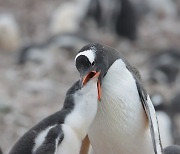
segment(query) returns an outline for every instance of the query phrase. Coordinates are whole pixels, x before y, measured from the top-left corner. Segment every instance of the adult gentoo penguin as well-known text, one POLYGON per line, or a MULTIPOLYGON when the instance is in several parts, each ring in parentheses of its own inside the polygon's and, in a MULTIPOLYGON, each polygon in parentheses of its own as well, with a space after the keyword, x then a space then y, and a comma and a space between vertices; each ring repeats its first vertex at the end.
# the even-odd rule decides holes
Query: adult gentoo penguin
POLYGON ((67 92, 63 108, 59 111, 49 116, 32 128, 20 138, 18 142, 14 146, 10 152, 10 154, 79 154, 82 141, 86 135, 89 127, 93 120, 95 116, 97 111, 98 95, 97 86, 97 82, 99 74, 98 72, 94 72, 89 76, 89 80, 83 81, 83 85, 81 81, 76 82, 67 92))
POLYGON ((91 44, 87 45, 81 49, 75 58, 76 67, 80 73, 81 80, 86 81, 89 77, 92 71, 96 71, 100 72, 98 83, 98 89, 99 99, 102 103, 98 103, 98 110, 96 116, 91 125, 89 129, 88 134, 93 150, 95 154, 152 154, 154 149, 154 154, 162 154, 162 149, 159 132, 157 120, 153 106, 150 98, 143 87, 141 83, 140 76, 138 72, 134 67, 130 66, 126 59, 121 55, 121 53, 107 46, 96 43, 91 44))

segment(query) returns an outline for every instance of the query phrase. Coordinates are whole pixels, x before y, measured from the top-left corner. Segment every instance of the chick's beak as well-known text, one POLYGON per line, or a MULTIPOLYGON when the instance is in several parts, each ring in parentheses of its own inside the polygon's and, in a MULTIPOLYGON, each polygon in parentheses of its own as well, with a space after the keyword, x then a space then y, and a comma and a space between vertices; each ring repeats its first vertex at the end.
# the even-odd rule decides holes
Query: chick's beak
MULTIPOLYGON (((83 78, 82 83, 84 86, 90 79, 98 77, 97 78, 100 76, 100 72, 92 71, 90 72, 83 78)), ((98 97, 99 102, 101 99, 101 89, 100 80, 98 79, 97 83, 98 97)))

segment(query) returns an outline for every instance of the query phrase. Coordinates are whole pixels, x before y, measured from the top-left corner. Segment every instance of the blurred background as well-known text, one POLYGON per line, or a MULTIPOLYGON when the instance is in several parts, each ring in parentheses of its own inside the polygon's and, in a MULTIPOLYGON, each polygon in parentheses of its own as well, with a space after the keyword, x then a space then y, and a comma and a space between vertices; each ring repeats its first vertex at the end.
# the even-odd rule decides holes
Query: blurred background
POLYGON ((163 146, 174 144, 180 144, 180 59, 180 0, 76 0, 0 0, 0 146, 4 154, 7 154, 10 149, 18 139, 22 135, 39 121, 58 110, 61 109, 67 89, 80 77, 74 65, 74 58, 77 52, 85 45, 91 42, 99 42, 111 46, 124 54, 128 61, 140 71, 144 84, 151 97, 157 111, 160 126, 160 130, 163 142, 163 146))

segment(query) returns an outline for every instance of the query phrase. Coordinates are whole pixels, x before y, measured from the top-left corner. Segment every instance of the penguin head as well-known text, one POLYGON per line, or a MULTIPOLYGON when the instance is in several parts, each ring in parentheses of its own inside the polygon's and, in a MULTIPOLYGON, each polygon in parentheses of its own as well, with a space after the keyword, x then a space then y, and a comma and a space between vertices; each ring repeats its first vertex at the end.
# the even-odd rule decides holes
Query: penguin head
POLYGON ((98 80, 97 84, 98 92, 98 98, 100 101, 101 97, 101 84, 103 80, 103 79, 108 71, 108 70, 110 67, 118 57, 119 53, 113 49, 107 46, 102 45, 97 43, 93 43, 85 46, 79 51, 75 58, 75 62, 77 70, 79 71, 82 83, 83 84, 87 83, 91 77, 98 73, 100 74, 98 80))

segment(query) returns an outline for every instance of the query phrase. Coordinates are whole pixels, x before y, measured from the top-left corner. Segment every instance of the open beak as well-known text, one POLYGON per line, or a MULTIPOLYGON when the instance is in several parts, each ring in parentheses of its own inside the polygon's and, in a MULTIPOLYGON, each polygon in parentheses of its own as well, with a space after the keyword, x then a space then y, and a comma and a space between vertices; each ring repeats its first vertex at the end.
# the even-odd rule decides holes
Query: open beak
MULTIPOLYGON (((83 78, 82 83, 84 86, 90 79, 98 77, 96 78, 98 78, 100 74, 100 72, 92 71, 90 72, 83 78)), ((101 99, 101 89, 100 80, 98 79, 97 83, 98 97, 99 102, 101 99)))

